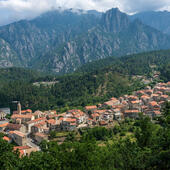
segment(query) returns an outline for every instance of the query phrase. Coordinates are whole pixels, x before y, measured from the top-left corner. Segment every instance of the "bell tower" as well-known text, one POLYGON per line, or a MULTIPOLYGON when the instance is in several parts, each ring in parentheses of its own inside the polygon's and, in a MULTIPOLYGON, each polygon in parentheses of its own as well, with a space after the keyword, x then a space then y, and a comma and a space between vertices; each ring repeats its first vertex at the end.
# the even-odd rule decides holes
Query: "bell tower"
POLYGON ((20 102, 18 102, 17 107, 17 111, 20 116, 21 114, 21 106, 20 102))

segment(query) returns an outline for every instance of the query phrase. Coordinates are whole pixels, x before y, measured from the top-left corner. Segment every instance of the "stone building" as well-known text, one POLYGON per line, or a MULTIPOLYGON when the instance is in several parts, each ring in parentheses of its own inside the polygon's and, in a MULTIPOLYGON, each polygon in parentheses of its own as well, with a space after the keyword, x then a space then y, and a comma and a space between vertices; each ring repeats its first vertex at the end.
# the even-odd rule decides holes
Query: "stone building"
POLYGON ((34 147, 26 146, 17 146, 13 148, 14 151, 18 150, 20 154, 20 157, 24 156, 28 156, 33 152, 39 151, 38 150, 38 149, 34 147))
POLYGON ((4 120, 6 116, 6 113, 2 111, 0 111, 0 120, 4 120))
POLYGON ((36 134, 35 132, 34 138, 39 145, 43 140, 48 140, 48 136, 45 134, 37 132, 36 134))
POLYGON ((26 134, 23 133, 19 131, 13 131, 12 136, 12 140, 13 138, 14 142, 20 146, 23 146, 27 144, 27 139, 26 134))
POLYGON ((23 133, 27 132, 26 131, 26 127, 24 125, 20 124, 18 124, 8 123, 7 128, 6 126, 6 130, 13 131, 19 131, 23 133))

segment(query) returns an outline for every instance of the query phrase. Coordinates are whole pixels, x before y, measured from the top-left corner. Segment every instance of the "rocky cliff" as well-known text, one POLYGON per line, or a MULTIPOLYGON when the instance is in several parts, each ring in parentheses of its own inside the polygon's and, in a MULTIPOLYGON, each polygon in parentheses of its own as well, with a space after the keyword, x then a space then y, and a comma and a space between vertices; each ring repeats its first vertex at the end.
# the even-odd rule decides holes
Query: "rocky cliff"
POLYGON ((47 71, 52 71, 58 73, 67 73, 75 70, 80 66, 88 62, 112 56, 119 56, 146 51, 170 48, 170 36, 167 35, 149 26, 144 24, 139 20, 132 20, 124 13, 123 13, 117 9, 112 9, 103 14, 92 11, 84 13, 85 12, 73 12, 72 10, 62 11, 55 11, 49 12, 31 21, 21 21, 6 26, 0 27, 0 67, 19 66, 29 67, 47 71))

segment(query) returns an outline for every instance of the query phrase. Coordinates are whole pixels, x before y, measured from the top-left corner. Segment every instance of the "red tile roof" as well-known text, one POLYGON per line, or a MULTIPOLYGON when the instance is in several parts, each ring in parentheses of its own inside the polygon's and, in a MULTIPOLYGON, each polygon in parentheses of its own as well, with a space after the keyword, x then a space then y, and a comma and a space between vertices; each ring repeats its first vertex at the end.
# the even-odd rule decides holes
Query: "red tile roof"
POLYGON ((78 124, 74 123, 69 124, 72 126, 76 126, 78 124))
POLYGON ((139 113, 139 110, 126 110, 125 113, 126 114, 139 113))
POLYGON ((135 92, 138 94, 144 94, 144 90, 140 90, 140 91, 135 92))
POLYGON ((26 146, 17 146, 12 149, 16 150, 18 150, 16 149, 21 150, 30 149, 32 147, 26 146))
POLYGON ((5 127, 9 124, 7 123, 3 123, 5 124, 0 124, 0 128, 5 127))
POLYGON ((40 128, 45 125, 46 125, 46 121, 43 121, 34 125, 35 127, 40 128))
POLYGON ((104 103, 105 105, 110 106, 114 105, 113 101, 111 100, 112 101, 108 101, 104 103))
POLYGON ((52 119, 47 120, 47 124, 48 123, 53 125, 56 124, 56 120, 52 119))
POLYGON ((121 109, 118 108, 114 109, 114 112, 120 112, 120 110, 121 109))
POLYGON ((113 96, 110 100, 114 101, 118 101, 118 99, 114 97, 113 96))
POLYGON ((19 131, 13 131, 13 134, 15 134, 21 137, 24 137, 27 136, 23 133, 19 131))
POLYGON ((90 115, 94 118, 97 117, 99 117, 99 114, 95 113, 90 115))
POLYGON ((162 95, 163 93, 161 91, 157 91, 156 94, 162 95))
POLYGON ((73 122, 71 123, 76 122, 76 119, 70 118, 69 118, 64 118, 63 121, 68 122, 73 122))
POLYGON ((18 148, 20 155, 20 157, 24 156, 26 152, 26 150, 32 148, 28 146, 17 146, 19 147, 14 147, 13 149, 15 152, 18 148))
POLYGON ((125 101, 122 102, 123 105, 127 105, 127 102, 125 101))
POLYGON ((63 120, 65 118, 61 117, 60 116, 59 120, 63 120))
POLYGON ((160 105, 166 102, 164 101, 160 101, 159 104, 160 105))
POLYGON ((136 101, 131 101, 132 104, 138 104, 142 101, 138 100, 134 100, 136 101))
POLYGON ((48 136, 42 133, 37 132, 36 134, 35 132, 35 136, 36 136, 43 137, 41 138, 48 136))
POLYGON ((8 129, 13 130, 19 130, 20 129, 22 125, 18 124, 9 123, 7 126, 8 129))
POLYGON ((100 121, 99 124, 104 126, 108 124, 106 121, 100 121))
POLYGON ((170 96, 166 95, 161 95, 162 98, 168 98, 170 96))
POLYGON ((9 134, 13 134, 15 132, 13 131, 9 131, 9 134))
POLYGON ((146 93, 153 93, 153 90, 151 89, 149 90, 145 90, 146 93))
POLYGON ((9 142, 11 139, 9 137, 5 136, 4 135, 3 140, 4 140, 9 142))
POLYGON ((140 107, 143 109, 147 109, 148 107, 144 105, 140 107))
POLYGON ((139 98, 136 96, 131 95, 127 97, 129 98, 127 99, 131 99, 136 100, 139 98))
POLYGON ((56 110, 52 110, 51 112, 55 114, 57 113, 56 110))
POLYGON ((165 83, 158 83, 159 86, 165 86, 167 84, 165 83))
POLYGON ((159 95, 157 94, 152 94, 152 97, 159 97, 159 95))
POLYGON ((94 113, 103 114, 107 111, 105 110, 95 110, 94 113))
POLYGON ((141 96, 142 99, 149 99, 150 97, 146 95, 141 96))
POLYGON ((24 118, 27 119, 25 118, 30 118, 30 119, 34 116, 32 114, 22 115, 18 114, 14 114, 10 117, 13 119, 22 118, 20 119, 24 118))
POLYGON ((32 113, 32 110, 30 109, 26 109, 28 110, 22 110, 21 113, 32 113))
POLYGON ((151 106, 159 106, 157 102, 155 101, 153 101, 149 103, 151 106))
POLYGON ((157 115, 160 115, 162 113, 159 111, 155 111, 153 112, 157 115))
POLYGON ((95 105, 93 106, 86 106, 85 108, 86 110, 90 110, 97 109, 97 106, 95 105))
MULTIPOLYGON (((22 110, 21 113, 32 113, 32 110, 30 109, 26 109, 28 110, 22 110)), ((18 114, 18 111, 13 111, 13 114, 18 114)))
POLYGON ((80 110, 75 110, 73 111, 68 111, 68 113, 71 113, 73 115, 78 115, 83 116, 85 113, 80 110))
POLYGON ((40 118, 27 122, 27 124, 37 123, 38 122, 46 120, 46 118, 42 117, 44 118, 40 118))

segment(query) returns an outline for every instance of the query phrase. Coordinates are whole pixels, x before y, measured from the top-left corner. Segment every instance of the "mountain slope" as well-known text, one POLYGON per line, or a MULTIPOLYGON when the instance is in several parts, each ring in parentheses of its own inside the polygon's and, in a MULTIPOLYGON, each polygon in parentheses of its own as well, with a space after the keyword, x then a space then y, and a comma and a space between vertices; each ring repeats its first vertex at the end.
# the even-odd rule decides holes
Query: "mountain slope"
POLYGON ((23 80, 24 81, 28 81, 28 82, 33 79, 36 79, 42 76, 43 74, 40 73, 36 71, 28 69, 13 67, 9 68, 0 68, 0 84, 4 82, 15 81, 19 80, 19 81, 23 80))
POLYGON ((83 64, 111 56, 120 56, 129 54, 162 49, 166 49, 170 48, 170 36, 166 35, 155 29, 149 26, 148 26, 137 20, 131 21, 127 15, 121 12, 117 9, 112 9, 101 15, 101 14, 94 11, 90 11, 86 13, 80 12, 82 11, 73 12, 73 10, 49 12, 31 21, 21 21, 0 28, 0 37, 5 43, 1 44, 1 49, 7 49, 7 43, 8 45, 8 53, 1 55, 3 56, 2 65, 11 66, 23 66, 45 71, 51 71, 57 73, 68 73, 74 71, 83 64), (5 64, 7 60, 10 64, 5 64))
POLYGON ((133 20, 136 19, 140 19, 143 23, 148 25, 154 28, 163 32, 163 33, 170 34, 170 12, 166 11, 157 11, 159 12, 153 11, 146 11, 148 12, 144 12, 138 13, 134 15, 133 15, 129 17, 133 20))
POLYGON ((88 63, 79 68, 78 68, 76 72, 80 72, 85 73, 89 72, 90 73, 100 72, 101 70, 105 71, 107 70, 119 72, 121 74, 126 75, 124 74, 133 75, 141 75, 148 74, 152 70, 151 66, 155 66, 157 70, 163 70, 165 66, 170 64, 170 50, 159 50, 161 51, 144 52, 146 53, 133 54, 126 56, 121 57, 119 58, 111 57, 104 59, 88 63))
POLYGON ((48 68, 52 71, 57 72, 61 72, 65 73, 67 72, 74 71, 77 67, 89 62, 111 56, 120 56, 129 54, 162 49, 166 49, 170 48, 170 36, 168 36, 155 29, 143 24, 143 23, 138 20, 131 22, 126 14, 122 13, 117 9, 111 9, 103 15, 99 25, 91 29, 89 29, 87 33, 73 40, 66 43, 59 49, 46 54, 37 61, 41 61, 40 67, 44 69, 48 68))
MULTIPOLYGON (((117 58, 103 59, 103 60, 91 63, 88 64, 79 69, 79 71, 70 75, 60 76, 61 77, 56 76, 52 77, 50 81, 56 82, 54 85, 49 87, 45 86, 37 86, 33 85, 33 82, 23 81, 22 74, 23 76, 26 74, 29 81, 29 75, 36 78, 33 72, 23 71, 21 69, 20 74, 16 69, 8 71, 2 71, 3 76, 4 75, 9 72, 8 76, 3 78, 6 83, 0 90, 0 105, 3 107, 10 103, 14 100, 18 100, 22 101, 22 106, 32 108, 33 110, 42 109, 40 110, 54 109, 58 110, 62 112, 69 109, 80 106, 83 107, 89 104, 96 104, 105 101, 114 96, 118 97, 124 94, 128 94, 133 91, 138 90, 144 87, 140 82, 140 80, 134 80, 133 77, 137 77, 139 75, 145 79, 146 76, 148 80, 151 76, 152 78, 153 66, 155 71, 161 71, 161 76, 165 81, 170 81, 169 76, 169 68, 164 69, 166 65, 168 66, 170 62, 170 50, 166 51, 156 51, 148 53, 135 54, 133 55, 117 58), (7 79, 12 80, 14 79, 10 77, 13 71, 15 73, 14 80, 18 77, 17 81, 8 82, 7 79)), ((49 78, 41 78, 37 77, 37 81, 35 78, 35 82, 50 80, 49 78)))
POLYGON ((84 33, 90 28, 97 24, 99 18, 94 15, 88 14, 82 14, 74 13, 68 10, 63 12, 59 11, 55 11, 49 12, 33 20, 29 21, 22 21, 11 24, 6 26, 0 27, 0 37, 10 44, 11 48, 17 53, 18 57, 24 67, 32 66, 32 64, 37 57, 38 57, 54 48, 58 48, 62 43, 66 42, 80 34, 84 33))
POLYGON ((21 66, 20 63, 19 59, 16 53, 11 47, 9 43, 8 43, 4 40, 0 38, 0 65, 1 69, 3 67, 10 67, 15 65, 17 66, 21 66))

